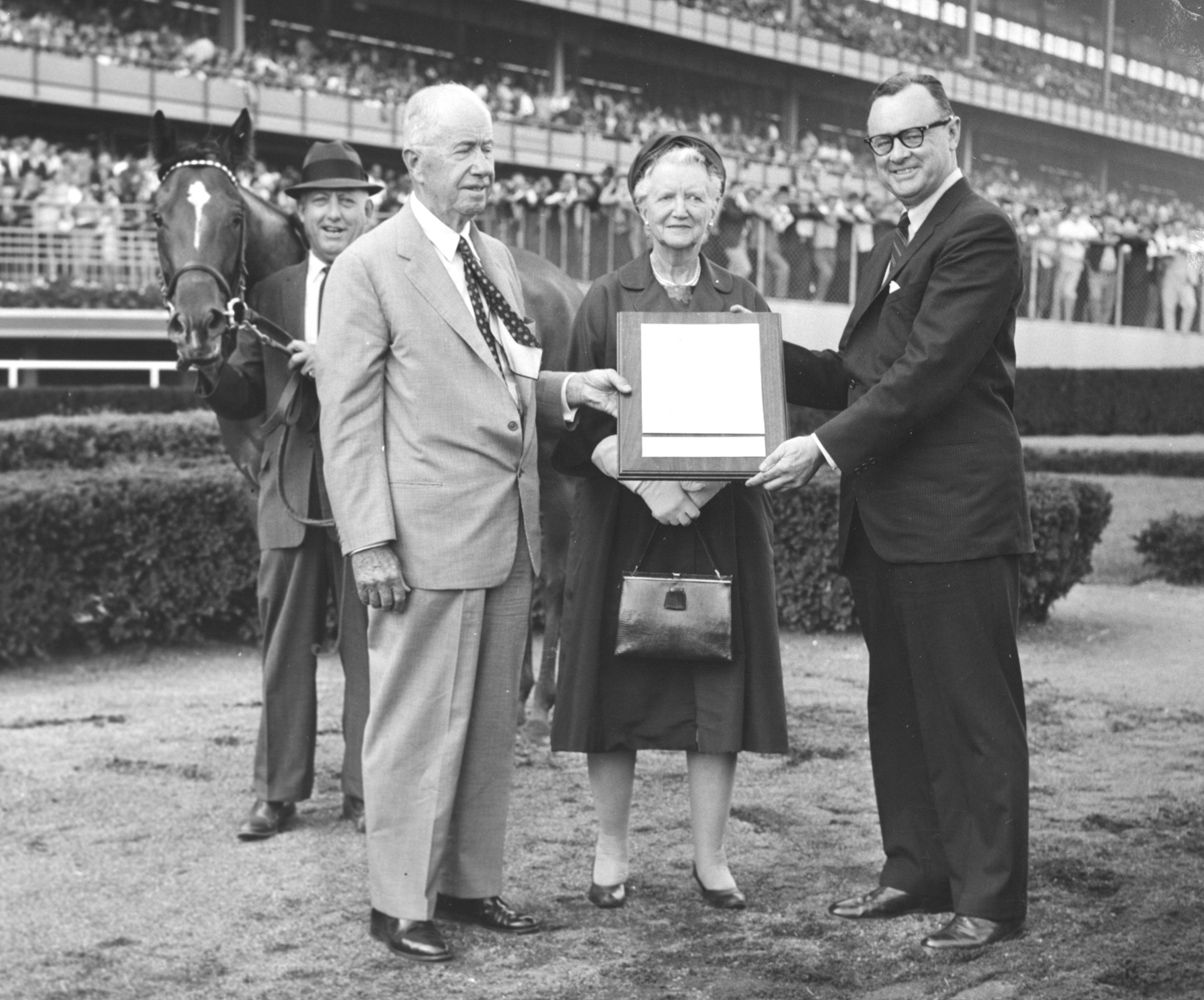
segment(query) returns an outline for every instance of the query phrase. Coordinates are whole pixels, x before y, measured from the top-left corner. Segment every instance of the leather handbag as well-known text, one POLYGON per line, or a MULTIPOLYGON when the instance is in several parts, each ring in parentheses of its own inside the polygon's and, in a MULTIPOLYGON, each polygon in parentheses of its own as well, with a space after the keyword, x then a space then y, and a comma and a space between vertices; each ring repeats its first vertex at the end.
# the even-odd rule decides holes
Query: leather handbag
POLYGON ((640 573, 640 566, 646 558, 659 531, 655 529, 634 569, 623 574, 615 653, 616 657, 636 657, 649 659, 731 661, 731 575, 720 574, 705 540, 695 525, 695 532, 712 566, 712 575, 676 573, 658 574, 640 573))

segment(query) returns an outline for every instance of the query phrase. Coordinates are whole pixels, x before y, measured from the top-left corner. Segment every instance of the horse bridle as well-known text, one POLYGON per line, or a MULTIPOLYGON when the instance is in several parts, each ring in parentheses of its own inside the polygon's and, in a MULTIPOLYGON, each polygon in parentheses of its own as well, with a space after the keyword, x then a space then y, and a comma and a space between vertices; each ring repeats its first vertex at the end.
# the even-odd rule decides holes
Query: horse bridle
MULTIPOLYGON (((164 301, 169 310, 174 310, 173 298, 182 275, 191 271, 203 272, 215 281, 226 305, 227 332, 236 335, 239 329, 246 328, 267 345, 289 353, 288 345, 294 338, 285 330, 250 307, 246 302, 246 225, 244 220, 240 235, 240 244, 235 279, 237 294, 233 293, 230 283, 216 268, 200 260, 189 261, 175 269, 169 281, 160 283, 164 301)), ((277 466, 281 467, 289 433, 300 415, 301 372, 293 370, 274 411, 257 430, 254 436, 262 448, 269 435, 278 428, 283 428, 278 445, 277 466)), ((241 186, 232 170, 216 160, 200 159, 179 161, 160 173, 160 184, 175 170, 182 167, 212 167, 219 170, 232 182, 241 201, 241 186)), ((334 527, 333 518, 309 518, 296 510, 285 495, 284 483, 280 481, 280 497, 288 513, 301 524, 318 527, 334 527)), ((197 362, 181 359, 176 366, 181 370, 196 366, 197 362)))
MULTIPOLYGON (((246 264, 246 225, 244 220, 240 233, 240 243, 233 284, 234 288, 224 275, 214 267, 200 260, 190 260, 176 268, 168 280, 164 280, 161 267, 161 291, 165 305, 170 313, 175 311, 173 300, 180 278, 185 274, 194 271, 204 273, 213 279, 226 306, 224 314, 230 329, 236 329, 246 321, 246 305, 245 301, 247 273, 246 264)), ((241 186, 233 171, 219 161, 208 159, 191 159, 178 162, 161 171, 159 175, 160 185, 175 170, 185 167, 212 167, 222 172, 233 184, 238 198, 242 202, 241 186)), ((183 360, 178 361, 178 366, 182 371, 196 364, 192 360, 183 360)))

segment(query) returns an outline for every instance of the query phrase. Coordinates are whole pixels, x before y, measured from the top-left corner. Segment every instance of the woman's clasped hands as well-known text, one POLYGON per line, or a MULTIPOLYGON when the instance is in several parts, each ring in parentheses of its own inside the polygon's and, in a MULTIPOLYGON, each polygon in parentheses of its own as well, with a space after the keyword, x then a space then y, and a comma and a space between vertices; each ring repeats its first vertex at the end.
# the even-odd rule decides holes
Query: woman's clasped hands
MULTIPOLYGON (((727 484, 723 481, 627 480, 620 480, 626 487, 642 498, 655 519, 662 524, 684 526, 693 522, 699 515, 703 506, 727 484)), ((599 442, 592 455, 593 464, 607 476, 618 480, 617 435, 611 435, 599 442)))

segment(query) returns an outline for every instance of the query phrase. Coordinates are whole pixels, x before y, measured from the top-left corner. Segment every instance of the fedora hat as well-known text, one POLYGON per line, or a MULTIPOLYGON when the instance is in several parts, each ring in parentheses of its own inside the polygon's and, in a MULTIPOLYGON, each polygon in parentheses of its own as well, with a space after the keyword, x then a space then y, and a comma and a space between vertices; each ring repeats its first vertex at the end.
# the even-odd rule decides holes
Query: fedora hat
POLYGON ((328 142, 315 142, 308 151, 303 164, 301 182, 286 189, 286 194, 295 198, 303 192, 313 190, 350 189, 365 190, 372 194, 378 193, 384 189, 383 185, 367 177, 358 154, 350 145, 339 140, 328 142))

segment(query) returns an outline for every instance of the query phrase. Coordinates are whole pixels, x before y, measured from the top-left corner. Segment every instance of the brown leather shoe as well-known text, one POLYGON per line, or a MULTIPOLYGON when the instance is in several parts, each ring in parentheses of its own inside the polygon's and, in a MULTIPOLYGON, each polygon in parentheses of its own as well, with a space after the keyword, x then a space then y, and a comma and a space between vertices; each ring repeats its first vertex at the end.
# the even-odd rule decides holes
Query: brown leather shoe
POLYGON ((404 921, 372 908, 370 920, 370 935, 383 942, 393 952, 409 960, 430 963, 448 961, 452 956, 450 949, 433 921, 404 921))
POLYGON ((923 947, 936 951, 955 951, 979 948, 994 943, 1013 939, 1022 935, 1025 922, 1023 918, 1007 921, 999 921, 963 915, 955 915, 944 927, 921 940, 923 947))
POLYGON ((290 802, 277 802, 257 799, 237 832, 238 839, 245 841, 253 841, 267 839, 283 831, 288 822, 295 814, 295 805, 290 802))
POLYGON ((436 903, 436 916, 472 924, 505 933, 520 935, 534 933, 542 930, 542 922, 535 916, 519 913, 499 896, 471 899, 460 898, 439 894, 436 903))
POLYGON ((358 833, 366 833, 365 809, 363 799, 350 795, 344 795, 342 813, 342 818, 353 822, 358 833))
POLYGON ((886 919, 914 913, 934 913, 948 911, 951 907, 950 900, 924 896, 885 886, 879 886, 869 892, 832 903, 828 908, 830 914, 846 919, 886 919))

